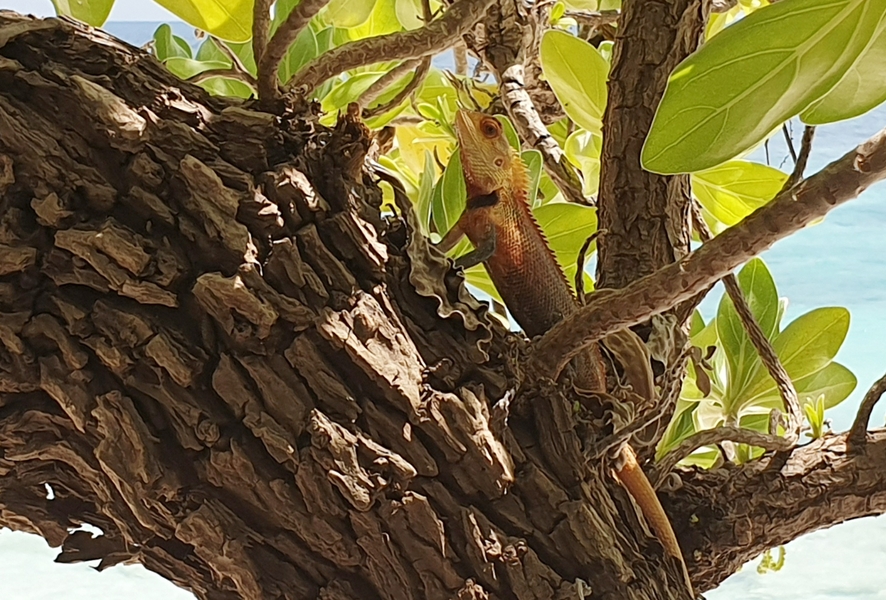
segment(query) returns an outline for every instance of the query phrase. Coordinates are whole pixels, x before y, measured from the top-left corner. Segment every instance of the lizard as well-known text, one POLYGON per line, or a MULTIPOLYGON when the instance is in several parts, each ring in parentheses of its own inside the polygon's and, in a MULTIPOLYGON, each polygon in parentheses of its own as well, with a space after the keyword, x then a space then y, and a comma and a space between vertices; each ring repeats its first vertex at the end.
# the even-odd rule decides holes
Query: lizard
MULTIPOLYGON (((475 248, 455 260, 456 267, 467 268, 483 262, 503 302, 529 338, 543 334, 565 317, 578 309, 579 304, 529 207, 529 179, 526 167, 503 133, 501 123, 492 116, 468 110, 458 110, 455 125, 467 195, 466 207, 456 223, 436 246, 445 253, 453 249, 465 235, 475 248)), ((652 527, 665 551, 679 561, 685 581, 693 598, 694 593, 683 556, 671 524, 654 490, 629 445, 623 444, 616 462, 616 474, 638 505, 645 519, 652 527)), ((593 391, 606 392, 605 373, 599 344, 595 344, 572 360, 576 386, 593 391)), ((647 399, 655 398, 651 369, 647 367, 645 377, 634 378, 635 393, 647 399)), ((641 347, 643 343, 629 329, 611 339, 613 346, 625 347, 630 344, 631 335, 641 347)))

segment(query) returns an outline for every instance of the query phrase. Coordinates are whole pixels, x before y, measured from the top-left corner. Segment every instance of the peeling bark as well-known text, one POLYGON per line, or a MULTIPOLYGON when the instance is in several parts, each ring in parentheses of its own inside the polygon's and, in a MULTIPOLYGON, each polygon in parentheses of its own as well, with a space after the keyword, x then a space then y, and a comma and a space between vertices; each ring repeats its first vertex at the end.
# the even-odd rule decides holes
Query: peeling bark
MULTIPOLYGON (((363 126, 349 118, 326 130, 309 115, 276 116, 214 98, 172 76, 153 59, 101 33, 61 20, 40 21, 0 12, 0 525, 38 534, 60 549, 59 562, 101 559, 100 569, 134 560, 204 599, 264 598, 447 599, 683 598, 686 594, 678 566, 666 556, 603 461, 588 464, 584 456, 612 426, 576 407, 575 398, 547 381, 520 381, 525 341, 488 319, 445 260, 402 219, 379 216, 380 192, 361 169, 370 141, 363 126), (85 522, 102 529, 99 537, 69 530, 85 522)), ((801 460, 806 477, 768 460, 742 467, 687 474, 685 486, 665 496, 697 589, 707 590, 751 552, 845 517, 814 509, 834 496, 808 494, 837 476, 852 517, 882 511, 879 500, 862 506, 856 498, 878 492, 885 459, 877 433, 860 454, 850 454, 834 439, 796 451, 785 464, 801 460), (780 528, 736 525, 762 514, 780 528), (807 511, 799 515, 787 501, 808 496, 807 511), (778 481, 791 481, 779 497, 778 481)))

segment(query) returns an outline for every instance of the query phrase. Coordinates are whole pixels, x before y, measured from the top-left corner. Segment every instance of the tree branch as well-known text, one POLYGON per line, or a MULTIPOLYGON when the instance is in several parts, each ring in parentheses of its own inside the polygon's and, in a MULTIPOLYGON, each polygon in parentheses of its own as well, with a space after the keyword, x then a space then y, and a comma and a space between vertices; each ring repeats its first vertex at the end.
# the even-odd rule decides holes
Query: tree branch
POLYGON ((800 152, 795 158, 793 171, 787 179, 782 187, 782 191, 789 189, 801 181, 808 162, 812 147, 812 143, 815 131, 815 126, 805 126, 802 138, 800 152))
POLYGON ((353 68, 385 61, 410 59, 438 53, 450 47, 479 19, 494 0, 458 0, 438 19, 418 29, 379 36, 350 42, 327 52, 308 63, 290 82, 287 89, 306 96, 328 78, 353 68))
POLYGON ((253 33, 252 44, 254 57, 256 65, 260 64, 263 55, 267 46, 270 26, 270 7, 274 0, 255 0, 254 4, 253 21, 253 33))
POLYGON ((772 455, 741 465, 708 470, 690 469, 681 472, 682 486, 673 492, 660 492, 662 502, 677 530, 696 589, 703 591, 715 587, 747 562, 765 550, 788 542, 804 534, 856 518, 886 513, 886 429, 869 432, 868 442, 855 453, 847 452, 847 434, 831 435, 794 449, 787 454, 772 455))
POLYGON ((854 198, 868 187, 886 177, 886 128, 855 149, 792 189, 780 194, 771 202, 685 257, 617 291, 595 295, 588 304, 562 321, 535 343, 529 368, 539 375, 556 378, 569 361, 591 343, 616 330, 639 323, 687 299, 741 264, 765 250, 778 240, 799 230, 837 206, 854 198))
POLYGON ((735 426, 726 425, 712 429, 708 429, 696 432, 685 439, 673 450, 663 457, 650 475, 650 480, 656 488, 674 468, 681 461, 688 457, 699 448, 722 443, 727 441, 746 444, 763 448, 772 451, 783 451, 792 447, 793 443, 788 438, 767 434, 735 426))
POLYGON ((290 46, 318 12, 327 4, 330 0, 301 0, 292 10, 267 44, 258 66, 259 95, 261 99, 266 100, 275 97, 278 92, 277 80, 279 66, 290 46))
POLYGON ((851 450, 855 450, 864 445, 871 414, 874 407, 886 390, 886 374, 873 384, 864 397, 848 435, 848 443, 851 450))

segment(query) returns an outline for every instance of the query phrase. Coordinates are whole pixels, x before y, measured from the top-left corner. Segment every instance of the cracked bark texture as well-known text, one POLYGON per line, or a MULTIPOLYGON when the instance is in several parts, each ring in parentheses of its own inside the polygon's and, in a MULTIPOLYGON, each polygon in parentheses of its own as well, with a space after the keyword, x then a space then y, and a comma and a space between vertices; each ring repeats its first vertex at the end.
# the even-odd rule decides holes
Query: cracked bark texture
MULTIPOLYGON (((679 572, 652 537, 605 463, 586 464, 583 453, 609 431, 592 415, 577 412, 574 399, 544 380, 518 385, 525 342, 486 317, 442 257, 400 219, 379 216, 380 192, 362 170, 370 140, 361 124, 345 117, 334 129, 323 128, 309 115, 273 115, 207 96, 202 90, 174 78, 150 56, 105 35, 62 20, 41 21, 0 12, 0 525, 41 535, 60 550, 59 563, 101 559, 100 568, 136 561, 204 599, 248 598, 409 599, 653 599, 686 597, 679 572), (102 530, 98 537, 72 529, 86 522, 102 530)), ((663 495, 697 590, 710 589, 759 549, 848 518, 883 512, 886 446, 879 432, 850 455, 837 437, 774 459, 707 472, 687 471, 683 487, 663 495)))
POLYGON ((620 288, 680 258, 688 251, 689 179, 688 175, 664 176, 645 171, 640 164, 641 151, 671 70, 700 45, 709 8, 708 0, 633 0, 624 3, 613 51, 605 113, 598 208, 599 228, 607 232, 598 242, 598 287, 620 288))

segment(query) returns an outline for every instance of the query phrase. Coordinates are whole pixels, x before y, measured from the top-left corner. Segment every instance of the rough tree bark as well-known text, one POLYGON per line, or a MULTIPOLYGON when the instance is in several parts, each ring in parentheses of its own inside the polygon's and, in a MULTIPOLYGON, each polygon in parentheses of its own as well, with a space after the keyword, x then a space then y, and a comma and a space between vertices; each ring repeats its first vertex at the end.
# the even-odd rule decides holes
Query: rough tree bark
MULTIPOLYGON (((0 525, 39 534, 61 549, 61 563, 101 558, 103 567, 134 560, 203 598, 322 598, 337 599, 556 598, 651 599, 687 597, 677 569, 644 527, 630 500, 601 460, 587 465, 584 453, 610 424, 575 411, 572 398, 547 381, 519 383, 524 340, 488 319, 447 263, 398 218, 379 216, 380 193, 362 169, 371 139, 353 118, 325 130, 308 114, 272 115, 209 97, 201 90, 177 80, 152 58, 101 33, 61 20, 40 21, 0 12, 0 525), (97 526, 103 536, 69 531, 84 523, 97 526)), ((841 436, 740 467, 684 472, 683 486, 663 494, 698 591, 708 590, 763 548, 841 520, 886 511, 886 438, 880 432, 850 455, 841 436)))

